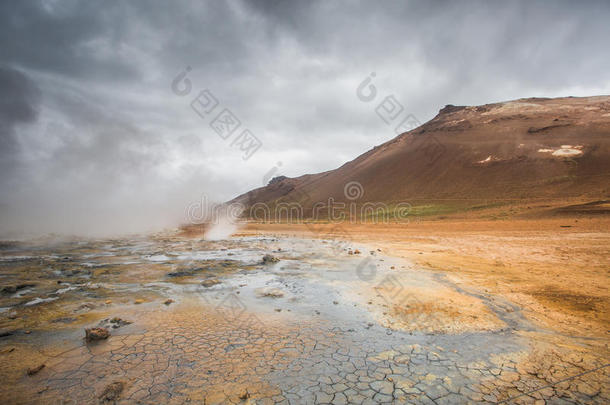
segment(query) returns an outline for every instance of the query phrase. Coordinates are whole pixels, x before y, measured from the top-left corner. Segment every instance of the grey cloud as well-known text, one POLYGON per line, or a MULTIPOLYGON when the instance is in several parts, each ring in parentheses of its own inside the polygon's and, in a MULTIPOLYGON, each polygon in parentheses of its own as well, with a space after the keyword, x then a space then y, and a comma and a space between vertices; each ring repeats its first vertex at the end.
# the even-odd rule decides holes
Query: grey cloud
POLYGON ((19 71, 5 66, 0 66, 0 94, 2 94, 0 101, 0 170, 2 170, 4 176, 13 172, 16 156, 18 140, 16 138, 16 126, 20 124, 26 124, 32 122, 36 119, 38 112, 38 105, 40 101, 40 93, 37 87, 26 75, 19 71))

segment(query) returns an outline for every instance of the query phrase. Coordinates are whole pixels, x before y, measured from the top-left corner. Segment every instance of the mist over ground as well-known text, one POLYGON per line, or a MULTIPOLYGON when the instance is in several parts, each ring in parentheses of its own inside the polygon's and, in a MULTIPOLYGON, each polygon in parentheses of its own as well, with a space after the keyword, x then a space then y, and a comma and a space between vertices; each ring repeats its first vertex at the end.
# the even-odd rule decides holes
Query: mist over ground
POLYGON ((584 96, 610 93, 608 2, 392 2, 381 5, 370 2, 301 2, 249 1, 170 3, 161 1, 124 3, 120 2, 43 1, 7 2, 0 4, 0 217, 0 237, 11 238, 49 233, 103 235, 157 230, 184 222, 187 209, 199 200, 224 201, 267 182, 272 175, 294 176, 332 169, 394 136, 396 132, 376 115, 375 106, 356 97, 356 88, 372 73, 381 98, 392 94, 420 123, 432 118, 445 103, 475 105, 530 96, 584 96), (215 115, 226 107, 241 123, 238 133, 247 128, 262 142, 260 148, 246 160, 231 138, 223 139, 209 126, 215 115), (206 88, 219 104, 210 116, 201 117, 191 107, 191 101, 206 88), (184 71, 192 87, 187 95, 177 94, 171 83, 184 71))

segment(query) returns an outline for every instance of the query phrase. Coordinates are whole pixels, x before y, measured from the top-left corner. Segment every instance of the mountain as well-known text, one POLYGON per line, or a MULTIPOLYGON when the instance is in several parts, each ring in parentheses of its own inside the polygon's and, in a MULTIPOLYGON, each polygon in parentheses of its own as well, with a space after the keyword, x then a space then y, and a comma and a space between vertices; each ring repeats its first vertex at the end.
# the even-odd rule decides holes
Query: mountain
POLYGON ((274 179, 266 186, 245 193, 230 201, 244 204, 248 209, 265 204, 272 209, 279 204, 299 203, 303 208, 305 218, 321 212, 328 213, 326 209, 316 209, 331 199, 331 203, 382 203, 390 207, 400 203, 408 203, 414 207, 434 207, 433 212, 451 211, 450 207, 483 207, 514 202, 553 200, 596 200, 608 198, 610 188, 610 96, 594 97, 532 98, 475 106, 446 106, 431 120, 376 147, 334 170, 292 178, 280 177, 274 179))

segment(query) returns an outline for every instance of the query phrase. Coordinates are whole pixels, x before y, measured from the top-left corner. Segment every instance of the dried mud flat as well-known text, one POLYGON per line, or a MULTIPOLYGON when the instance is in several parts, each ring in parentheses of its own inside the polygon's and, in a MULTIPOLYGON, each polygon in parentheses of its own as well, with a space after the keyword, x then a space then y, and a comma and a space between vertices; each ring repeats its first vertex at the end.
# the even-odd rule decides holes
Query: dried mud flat
POLYGON ((565 333, 529 315, 519 301, 485 287, 457 281, 451 274, 425 269, 416 261, 390 255, 377 243, 348 242, 335 238, 244 236, 213 242, 171 235, 144 238, 46 243, 5 243, 0 250, 0 273, 3 291, 0 297, 0 393, 3 403, 241 403, 280 404, 295 403, 609 403, 607 335, 565 333), (84 328, 107 327, 110 337, 86 343, 84 328))

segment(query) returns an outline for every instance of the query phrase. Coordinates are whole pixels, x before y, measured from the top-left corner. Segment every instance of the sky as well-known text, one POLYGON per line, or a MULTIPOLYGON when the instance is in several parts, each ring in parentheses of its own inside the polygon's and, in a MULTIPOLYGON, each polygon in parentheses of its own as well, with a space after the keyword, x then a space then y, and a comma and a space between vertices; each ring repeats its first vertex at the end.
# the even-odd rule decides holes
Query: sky
POLYGON ((397 135, 403 117, 408 125, 432 119, 445 104, 475 105, 527 97, 584 96, 610 94, 610 55, 607 41, 610 36, 610 1, 451 1, 225 1, 117 1, 0 1, 0 237, 18 237, 53 233, 95 236, 160 230, 186 221, 185 213, 207 201, 225 201, 264 184, 275 175, 296 176, 333 169, 397 135), (390 123, 380 117, 379 106, 391 99, 395 106, 390 123))

